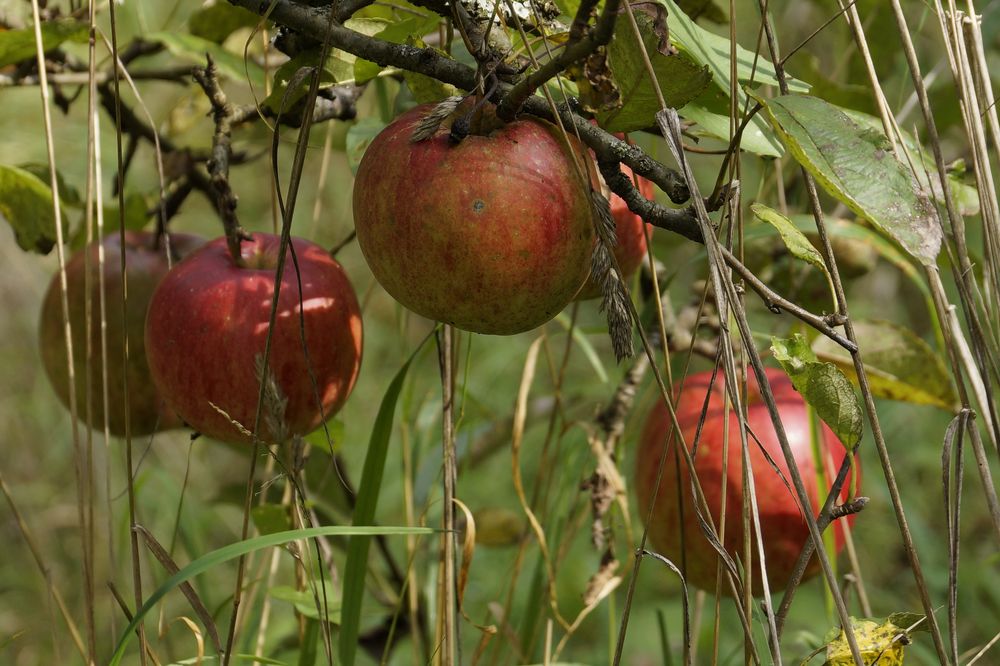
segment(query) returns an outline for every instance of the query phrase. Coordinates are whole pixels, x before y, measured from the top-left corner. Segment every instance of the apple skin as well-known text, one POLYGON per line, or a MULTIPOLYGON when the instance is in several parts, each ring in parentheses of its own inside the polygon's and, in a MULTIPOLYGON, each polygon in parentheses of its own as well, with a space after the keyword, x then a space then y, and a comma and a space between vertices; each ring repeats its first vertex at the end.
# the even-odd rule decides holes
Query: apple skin
MULTIPOLYGON (((397 301, 420 315, 478 333, 509 335, 532 329, 553 318, 574 298, 588 277, 594 238, 590 185, 579 173, 577 163, 596 180, 592 161, 574 138, 571 149, 553 125, 534 119, 517 120, 483 135, 470 134, 457 145, 449 141, 449 121, 427 140, 411 144, 411 133, 433 106, 423 104, 402 115, 378 135, 366 151, 355 179, 353 206, 358 243, 376 279, 397 301)), ((489 123, 490 105, 486 105, 484 125, 489 123)))
MULTIPOLYGON (((640 266, 647 255, 647 247, 646 238, 643 232, 643 221, 640 216, 630 211, 625 201, 616 194, 610 193, 611 213, 616 225, 617 243, 613 252, 616 258, 624 280, 628 280, 640 266)), ((589 277, 587 282, 575 300, 589 300, 603 295, 601 286, 589 277)), ((654 198, 655 188, 653 182, 638 176, 636 189, 648 199, 654 198)), ((635 182, 634 175, 629 167, 622 165, 622 172, 635 182)), ((647 224, 648 233, 651 239, 655 226, 647 224)))
MULTIPOLYGON (((750 458, 754 476, 769 583, 772 593, 785 588, 800 552, 809 537, 808 526, 799 511, 785 459, 753 373, 748 380, 747 422, 789 485, 776 474, 754 440, 749 438, 750 458)), ((704 537, 694 509, 689 474, 681 459, 680 486, 684 497, 683 512, 678 507, 677 465, 672 451, 668 451, 648 537, 654 546, 677 565, 681 565, 680 526, 683 521, 688 584, 709 591, 715 590, 718 555, 704 537)), ((819 498, 806 404, 783 372, 768 367, 767 374, 788 439, 815 514, 830 487, 819 498)), ((694 465, 717 528, 720 522, 724 413, 724 379, 720 371, 713 388, 694 465)), ((637 456, 636 487, 641 515, 645 521, 650 504, 660 455, 672 427, 667 407, 659 402, 648 417, 637 456)), ((733 556, 742 558, 743 546, 742 513, 742 466, 737 416, 730 412, 728 462, 726 473, 727 497, 725 548, 733 556)), ((711 371, 688 376, 675 411, 687 445, 692 446, 711 377, 711 371)), ((827 425, 822 425, 826 480, 831 482, 845 455, 845 449, 827 425)), ((759 569, 754 544, 753 593, 762 594, 759 569)), ((834 530, 837 553, 843 546, 843 518, 829 528, 834 530)), ((806 579, 820 572, 819 560, 813 557, 806 571, 806 579)), ((851 480, 850 475, 839 498, 846 501, 851 480)), ((729 594, 729 585, 723 582, 722 593, 729 594)))
MULTIPOLYGON (((154 235, 148 232, 125 231, 125 249, 128 307, 124 328, 121 315, 122 285, 120 269, 122 246, 117 232, 108 235, 100 243, 104 249, 104 268, 108 389, 108 400, 112 408, 108 416, 109 432, 117 437, 125 435, 124 386, 127 375, 130 435, 145 436, 156 431, 179 427, 182 421, 166 405, 152 384, 145 354, 143 330, 149 302, 153 292, 169 269, 163 246, 158 247, 154 235), (124 370, 122 363, 122 349, 127 335, 129 347, 129 362, 124 370)), ((68 298, 74 358, 75 387, 79 418, 96 430, 103 429, 104 418, 98 263, 99 245, 94 242, 70 257, 66 264, 68 298), (92 273, 90 286, 91 322, 89 333, 91 353, 89 392, 92 409, 89 423, 85 401, 87 393, 86 361, 87 347, 85 266, 88 258, 92 273)), ((68 409, 70 396, 59 277, 58 272, 52 279, 43 301, 39 329, 39 344, 44 369, 60 400, 68 409)), ((170 234, 170 245, 176 261, 204 242, 202 238, 186 234, 170 234)))
MULTIPOLYGON (((240 246, 245 266, 239 268, 230 256, 225 237, 210 242, 173 268, 154 293, 145 327, 146 350, 154 382, 169 403, 192 428, 215 439, 236 444, 250 440, 231 423, 230 418, 252 431, 257 410, 259 386, 255 358, 264 352, 275 282, 275 270, 280 250, 280 237, 258 232, 240 246), (219 413, 210 402, 227 412, 229 419, 219 413)), ((305 240, 292 238, 301 278, 301 298, 290 251, 284 268, 268 365, 287 403, 284 420, 289 434, 305 435, 341 409, 353 387, 359 371, 362 351, 362 324, 357 297, 343 269, 322 247, 305 240), (303 320, 308 359, 303 349, 299 314, 303 320), (318 407, 310 370, 323 408, 318 407)), ((269 442, 276 437, 262 416, 260 435, 269 442)))

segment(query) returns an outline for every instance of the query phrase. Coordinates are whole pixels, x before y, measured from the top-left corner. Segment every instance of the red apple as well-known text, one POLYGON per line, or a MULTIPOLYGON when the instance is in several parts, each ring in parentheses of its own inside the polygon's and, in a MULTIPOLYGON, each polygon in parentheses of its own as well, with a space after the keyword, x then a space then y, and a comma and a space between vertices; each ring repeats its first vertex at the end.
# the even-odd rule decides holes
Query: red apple
MULTIPOLYGON (((647 255, 647 247, 646 238, 643 232, 643 219, 630 211, 625 201, 612 192, 610 198, 611 212, 616 224, 617 244, 613 250, 624 280, 629 279, 639 267, 647 255)), ((589 279, 575 300, 585 300, 595 298, 602 295, 602 286, 589 279)), ((637 183, 638 191, 648 199, 652 199, 655 192, 654 183, 639 176, 637 183)), ((629 167, 622 165, 623 174, 634 180, 633 172, 629 167)), ((653 225, 646 225, 650 238, 655 228, 653 225)))
MULTIPOLYGON (((389 125, 369 146, 358 170, 352 198, 358 242, 374 275, 390 295, 416 313, 474 332, 505 335, 533 329, 556 315, 574 298, 588 276, 594 237, 589 178, 596 177, 590 158, 574 138, 567 144, 556 127, 538 119, 522 119, 500 126, 488 104, 478 130, 457 144, 449 140, 450 119, 428 141, 411 142, 412 132, 432 107, 424 105, 411 110, 389 125)), ((463 106, 456 115, 468 113, 463 106)))
MULTIPOLYGON (((257 232, 240 246, 244 266, 235 264, 222 237, 212 241, 173 268, 153 295, 145 330, 146 348, 153 380, 170 405, 195 430, 221 441, 244 442, 249 440, 232 422, 250 430, 254 427, 260 385, 256 359, 263 355, 275 287, 275 272, 280 250, 280 237, 257 232)), ((362 324, 356 295, 342 268, 323 248, 304 239, 291 239, 300 272, 298 279, 289 250, 283 275, 271 342, 269 369, 286 403, 284 414, 285 434, 307 434, 340 409, 353 388, 359 370, 362 348, 362 324)), ((259 435, 270 442, 281 435, 271 429, 267 415, 273 412, 273 400, 264 410, 259 435)))
MULTIPOLYGON (((681 458, 679 486, 683 499, 683 511, 678 504, 677 468, 673 451, 668 451, 657 498, 652 497, 661 452, 673 428, 666 406, 660 402, 651 413, 645 427, 637 457, 636 488, 641 514, 645 520, 651 501, 655 503, 648 536, 655 548, 680 566, 681 558, 680 528, 683 523, 688 583, 711 592, 715 587, 718 557, 704 535, 694 510, 689 473, 681 458)), ((791 486, 789 470, 753 373, 749 374, 746 422, 761 444, 749 438, 750 459, 753 471, 770 590, 782 590, 787 584, 795 562, 810 535, 791 486), (762 446, 781 472, 780 478, 761 451, 762 446)), ((723 472, 724 380, 720 371, 712 391, 695 459, 695 469, 715 524, 719 528, 723 474, 727 488, 725 548, 732 556, 742 558, 743 546, 742 513, 742 466, 737 416, 730 411, 728 464, 723 472)), ((829 489, 829 484, 819 497, 806 403, 783 372, 768 368, 767 374, 796 464, 804 482, 815 516, 829 489)), ((692 447, 711 378, 711 371, 688 376, 675 410, 687 447, 692 447)), ((826 480, 830 484, 847 451, 824 423, 821 446, 826 480)), ((754 544, 753 593, 761 594, 759 565, 754 544)), ((843 519, 833 525, 837 552, 843 547, 843 519)), ((814 556, 806 573, 806 578, 819 572, 819 561, 814 556)), ((847 499, 850 477, 840 497, 847 499)), ((720 589, 727 594, 730 586, 724 583, 720 589)))
MULTIPOLYGON (((152 384, 145 355, 143 329, 150 299, 154 290, 168 270, 166 251, 152 233, 125 231, 125 248, 128 306, 126 322, 123 327, 121 312, 122 288, 120 265, 122 248, 118 232, 73 254, 66 264, 68 297, 74 359, 75 389, 79 416, 93 428, 102 429, 104 424, 100 300, 100 283, 97 271, 99 247, 104 249, 104 296, 106 312, 107 380, 110 432, 120 437, 125 433, 124 386, 127 374, 130 431, 132 435, 142 436, 181 425, 180 420, 164 403, 152 384), (91 307, 89 341, 91 357, 89 386, 86 375, 88 335, 86 323, 86 295, 85 266, 88 256, 92 272, 89 291, 91 307), (122 365, 122 351, 126 336, 129 344, 129 360, 127 368, 122 365), (92 408, 88 422, 86 401, 88 389, 92 408)), ((69 407, 70 394, 59 277, 57 273, 51 281, 43 302, 39 331, 39 340, 43 366, 60 400, 69 407)), ((176 261, 204 242, 200 237, 183 234, 171 234, 170 243, 176 261)))

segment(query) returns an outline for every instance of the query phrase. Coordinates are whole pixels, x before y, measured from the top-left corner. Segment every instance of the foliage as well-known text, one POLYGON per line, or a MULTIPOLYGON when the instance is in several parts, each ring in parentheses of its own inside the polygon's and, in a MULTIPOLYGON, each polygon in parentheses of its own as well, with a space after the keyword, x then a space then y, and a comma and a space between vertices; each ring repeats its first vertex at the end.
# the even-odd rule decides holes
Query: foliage
MULTIPOLYGON (((729 3, 711 0, 505 2, 250 0, 96 3, 93 24, 85 0, 40 1, 37 33, 33 3, 13 3, 0 15, 0 75, 9 130, 0 139, 0 254, 8 273, 0 283, 3 445, 0 526, 8 547, 0 573, 0 663, 138 662, 142 639, 161 664, 220 662, 232 627, 231 663, 732 663, 801 662, 854 663, 849 633, 866 663, 969 663, 996 633, 1000 515, 995 488, 1000 407, 1000 248, 998 108, 994 103, 1000 12, 996 3, 976 3, 982 22, 936 15, 942 3, 810 0, 794 3, 729 3), (35 340, 43 291, 66 254, 119 229, 198 233, 237 241, 242 229, 306 236, 337 255, 362 301, 366 347, 356 390, 342 411, 313 433, 251 451, 175 430, 126 441, 73 422, 44 380, 35 340), (618 197, 657 229, 647 265, 597 302, 577 302, 536 330, 512 337, 475 336, 422 319, 395 303, 375 281, 354 239, 351 206, 354 173, 375 136, 407 109, 475 91, 500 104, 498 113, 539 117, 588 145, 595 193, 618 197), (756 358, 783 368, 818 416, 863 460, 865 476, 829 527, 855 511, 850 557, 834 562, 836 579, 803 584, 791 605, 681 593, 678 562, 631 556, 644 537, 632 494, 634 471, 659 463, 635 458, 640 424, 665 387, 698 370, 746 369, 756 358), (691 182, 664 144, 664 106, 678 109, 682 131, 665 139, 683 148, 691 182), (615 365, 608 327, 616 339, 636 340, 637 357, 615 365), (659 186, 649 200, 621 172, 621 164, 659 186), (913 75, 899 40, 912 43, 923 70, 913 75), (115 76, 113 48, 129 77, 115 76)), ((88 316, 106 322, 136 303, 89 303, 88 316)), ((76 409, 91 410, 103 396, 88 395, 76 409)), ((701 528, 713 534, 721 517, 708 516, 701 528)), ((728 553, 743 576, 742 552, 728 553)))

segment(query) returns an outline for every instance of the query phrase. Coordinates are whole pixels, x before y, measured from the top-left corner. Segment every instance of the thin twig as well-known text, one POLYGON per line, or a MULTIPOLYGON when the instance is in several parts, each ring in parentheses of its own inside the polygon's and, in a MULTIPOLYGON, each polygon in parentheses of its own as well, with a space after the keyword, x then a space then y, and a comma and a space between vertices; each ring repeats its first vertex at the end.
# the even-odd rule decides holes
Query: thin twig
POLYGON ((211 102, 216 129, 213 138, 212 157, 207 164, 210 175, 212 187, 216 198, 216 207, 222 219, 229 250, 235 265, 240 266, 245 265, 240 250, 241 242, 250 238, 240 224, 236 213, 237 198, 229 183, 229 164, 232 153, 231 134, 233 126, 256 113, 255 107, 237 107, 231 104, 219 84, 216 67, 211 55, 207 55, 207 66, 203 68, 193 68, 192 75, 205 92, 211 102))

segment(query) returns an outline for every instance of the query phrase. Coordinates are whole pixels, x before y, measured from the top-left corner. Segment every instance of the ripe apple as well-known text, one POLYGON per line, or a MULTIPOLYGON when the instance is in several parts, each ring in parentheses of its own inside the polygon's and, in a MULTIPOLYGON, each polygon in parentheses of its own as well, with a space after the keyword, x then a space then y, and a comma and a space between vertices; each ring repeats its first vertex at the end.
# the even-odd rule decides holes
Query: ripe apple
MULTIPOLYGON (((621 270, 623 279, 628 280, 639 267, 647 255, 646 237, 643 232, 643 221, 641 217, 630 211, 625 201, 616 194, 610 193, 611 214, 616 224, 617 244, 614 249, 614 254, 621 270)), ((575 300, 588 300, 602 295, 601 286, 590 278, 577 296, 575 300)), ((654 183, 639 176, 637 183, 638 191, 648 199, 652 199, 655 191, 654 183)), ((634 180, 633 172, 629 167, 622 165, 623 174, 634 180)), ((650 238, 655 228, 653 225, 646 225, 650 238)))
MULTIPOLYGON (((122 284, 120 266, 122 247, 118 232, 108 235, 99 243, 104 249, 104 298, 106 311, 107 377, 108 402, 111 407, 108 419, 110 432, 118 437, 125 434, 124 385, 127 374, 130 431, 132 435, 142 436, 181 425, 180 420, 165 404, 151 382, 144 349, 143 329, 149 302, 155 288, 168 270, 165 247, 149 232, 125 231, 125 248, 128 308, 124 327, 121 318, 122 284), (127 336, 129 347, 128 367, 122 365, 122 349, 127 336)), ((101 333, 100 292, 98 266, 99 244, 95 242, 72 255, 66 263, 67 285, 74 360, 74 380, 79 417, 94 429, 102 429, 104 421, 101 333), (86 324, 86 294, 85 267, 88 257, 92 272, 89 287, 91 314, 89 333, 86 324), (92 409, 89 422, 85 401, 88 390, 86 371, 88 336, 91 354, 89 392, 92 409)), ((39 341, 43 367, 60 400, 68 407, 70 399, 67 359, 59 278, 58 274, 53 277, 43 301, 39 330, 39 341)), ((176 261, 204 242, 200 237, 183 234, 171 234, 170 245, 176 261)))
MULTIPOLYGON (((648 417, 637 456, 636 487, 641 514, 645 520, 651 502, 655 502, 649 536, 654 547, 680 566, 680 529, 683 522, 688 583, 712 592, 715 588, 718 557, 704 536, 695 511, 687 467, 681 458, 679 480, 673 451, 668 451, 657 498, 652 497, 661 452, 673 428, 666 406, 660 402, 648 417), (683 511, 678 505, 678 487, 683 498, 683 511)), ((748 436, 770 590, 781 590, 787 585, 793 566, 809 536, 805 520, 800 514, 781 447, 752 372, 748 381, 747 424, 761 443, 748 436), (781 473, 780 478, 761 451, 763 447, 781 473)), ((738 419, 730 409, 728 464, 723 472, 724 380, 720 372, 712 389, 702 432, 694 459, 696 472, 710 509, 714 525, 719 528, 723 474, 727 485, 725 549, 735 558, 743 555, 742 509, 742 469, 738 419)), ((783 372, 768 368, 767 375, 797 465, 807 490, 815 516, 847 451, 824 423, 821 446, 827 485, 821 495, 817 493, 816 463, 813 455, 806 404, 783 372)), ((711 371, 688 376, 675 410, 687 446, 692 447, 711 378, 711 371)), ((754 544, 753 592, 761 595, 759 565, 754 544)), ((833 524, 837 552, 843 547, 843 519, 833 524)), ((818 560, 814 556, 805 575, 814 576, 820 569, 818 560)), ((851 478, 840 495, 842 501, 847 498, 851 478)), ((724 583, 721 588, 727 594, 730 587, 724 583)))
MULTIPOLYGON (((211 241, 172 269, 153 295, 145 328, 146 349, 153 380, 172 408, 194 429, 212 438, 235 443, 249 440, 232 422, 253 429, 260 385, 256 358, 262 357, 268 332, 281 238, 272 234, 256 233, 241 245, 242 267, 233 262, 224 237, 211 241)), ((305 240, 293 238, 291 244, 298 262, 299 279, 289 250, 283 275, 271 342, 269 370, 286 402, 283 421, 287 434, 307 434, 340 409, 353 388, 359 369, 362 350, 362 324, 356 295, 342 268, 322 247, 305 240)), ((262 418, 260 434, 267 441, 281 436, 272 431, 267 418, 262 418)), ((264 416, 274 412, 275 400, 265 404, 264 416)))
MULTIPOLYGON (((474 332, 507 335, 535 328, 555 316, 572 300, 588 277, 594 236, 589 178, 596 179, 592 161, 574 138, 568 143, 554 126, 538 119, 521 119, 502 126, 495 118, 492 107, 486 104, 478 129, 456 144, 449 140, 450 119, 427 141, 411 142, 412 132, 432 107, 424 104, 406 112, 379 134, 368 148, 359 167, 352 196, 357 240, 376 279, 395 299, 418 314, 474 332)), ((457 117, 469 112, 460 107, 457 117)))

